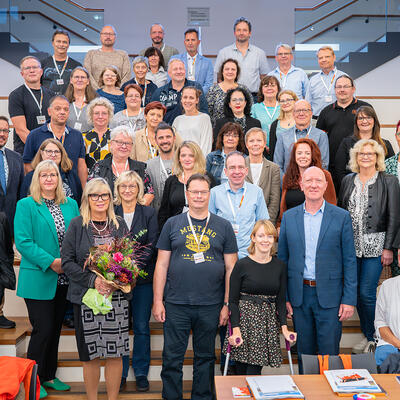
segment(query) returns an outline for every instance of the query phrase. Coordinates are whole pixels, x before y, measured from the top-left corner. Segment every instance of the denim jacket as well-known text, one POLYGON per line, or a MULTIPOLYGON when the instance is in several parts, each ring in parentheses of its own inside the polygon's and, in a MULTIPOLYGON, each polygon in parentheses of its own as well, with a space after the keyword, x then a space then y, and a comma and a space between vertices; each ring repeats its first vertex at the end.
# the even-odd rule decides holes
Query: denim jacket
POLYGON ((222 150, 217 150, 210 153, 206 156, 206 168, 207 172, 211 174, 215 179, 218 185, 221 184, 221 176, 224 166, 225 160, 222 154, 222 150))

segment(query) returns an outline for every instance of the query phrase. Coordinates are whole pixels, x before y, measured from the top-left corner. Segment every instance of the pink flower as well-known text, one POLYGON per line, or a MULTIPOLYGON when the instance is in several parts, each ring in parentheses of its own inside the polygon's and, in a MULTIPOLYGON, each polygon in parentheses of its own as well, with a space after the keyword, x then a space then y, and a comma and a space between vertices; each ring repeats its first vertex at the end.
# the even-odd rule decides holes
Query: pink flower
POLYGON ((118 252, 114 253, 112 257, 113 257, 114 261, 118 263, 122 262, 124 258, 123 254, 121 252, 118 252))

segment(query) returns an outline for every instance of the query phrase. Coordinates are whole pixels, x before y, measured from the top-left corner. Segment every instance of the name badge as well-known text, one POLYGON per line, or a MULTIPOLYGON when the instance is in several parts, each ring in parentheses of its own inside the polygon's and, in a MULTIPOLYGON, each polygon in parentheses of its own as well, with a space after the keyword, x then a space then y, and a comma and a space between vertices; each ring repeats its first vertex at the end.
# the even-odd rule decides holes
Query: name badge
POLYGON ((56 81, 57 85, 64 85, 64 81, 61 77, 61 79, 57 79, 56 81))
POLYGON ((206 262, 205 261, 204 254, 203 252, 198 252, 200 253, 194 253, 193 256, 195 264, 200 263, 206 262))
POLYGON ((42 123, 43 125, 46 121, 46 117, 44 115, 40 115, 36 117, 37 119, 37 123, 41 125, 42 123))
POLYGON ((327 95, 326 97, 325 95, 325 102, 328 103, 332 103, 333 101, 333 99, 331 95, 327 95))
POLYGON ((74 129, 81 131, 82 125, 83 124, 79 122, 75 122, 74 127, 74 129))
POLYGON ((236 236, 239 232, 239 225, 237 224, 232 223, 232 227, 234 231, 234 232, 236 236))

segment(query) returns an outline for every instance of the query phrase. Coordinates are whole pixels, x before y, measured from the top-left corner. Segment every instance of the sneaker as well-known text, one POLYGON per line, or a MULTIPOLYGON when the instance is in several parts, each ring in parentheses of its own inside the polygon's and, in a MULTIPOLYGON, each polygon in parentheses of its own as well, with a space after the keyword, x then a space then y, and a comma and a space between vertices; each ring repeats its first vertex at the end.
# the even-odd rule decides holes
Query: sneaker
POLYGON ((352 352, 354 354, 359 354, 363 353, 368 343, 368 342, 367 338, 363 338, 362 341, 354 346, 353 345, 352 352))
POLYGON ((368 341, 366 346, 365 347, 363 351, 365 353, 375 352, 376 346, 376 345, 375 341, 368 341))
POLYGON ((1 316, 0 317, 0 328, 3 329, 11 329, 16 327, 16 325, 14 321, 9 320, 3 315, 1 316))
POLYGON ((136 387, 137 391, 144 392, 149 390, 149 384, 148 380, 146 376, 137 376, 136 379, 136 387))

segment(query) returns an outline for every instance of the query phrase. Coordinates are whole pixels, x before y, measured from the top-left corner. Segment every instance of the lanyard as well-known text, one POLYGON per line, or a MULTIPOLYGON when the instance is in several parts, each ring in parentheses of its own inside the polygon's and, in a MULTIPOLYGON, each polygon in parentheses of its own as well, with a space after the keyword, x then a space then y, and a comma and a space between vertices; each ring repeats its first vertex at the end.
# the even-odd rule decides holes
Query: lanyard
MULTIPOLYGON (((141 101, 142 107, 146 106, 145 105, 145 100, 147 89, 147 83, 145 79, 144 88, 143 95, 141 101)), ((137 81, 135 77, 135 81, 138 86, 141 86, 137 81)))
MULTIPOLYGON (((294 128, 294 141, 296 144, 297 140, 296 133, 296 128, 294 128)), ((308 138, 312 127, 312 126, 311 124, 307 132, 306 137, 307 138, 308 138)))
POLYGON ((58 66, 55 59, 55 58, 54 54, 52 57, 53 59, 54 65, 60 78, 61 79, 64 72, 66 68, 69 57, 68 55, 65 61, 62 69, 61 72, 59 71, 58 66))
POLYGON ((265 103, 263 103, 266 111, 271 121, 272 121, 278 106, 278 102, 277 101, 274 109, 271 115, 270 113, 267 106, 266 107, 265 103))
POLYGON ((192 233, 195 240, 198 248, 198 252, 200 253, 200 245, 201 243, 205 232, 210 218, 210 212, 208 212, 208 214, 205 227, 204 228, 201 237, 200 235, 200 240, 198 240, 197 236, 194 230, 193 224, 192 223, 191 218, 188 210, 187 215, 187 217, 192 233))
MULTIPOLYGON (((237 214, 236 213, 233 206, 228 190, 227 192, 227 196, 230 207, 235 221, 236 221, 237 214)), ((244 187, 244 189, 243 194, 238 207, 238 213, 243 203, 244 198, 247 190, 247 186, 245 182, 244 187)), ((229 185, 229 184, 230 183, 226 184, 229 185)))
POLYGON ((53 131, 52 130, 50 122, 48 125, 48 129, 52 134, 54 139, 60 141, 64 146, 65 136, 66 132, 64 128, 64 132, 61 138, 61 140, 57 138, 53 131))
POLYGON ((334 73, 330 83, 329 88, 328 87, 325 82, 322 76, 322 74, 321 73, 320 78, 323 84, 326 89, 328 94, 330 93, 336 74, 337 70, 336 67, 333 71, 334 73))
POLYGON ((151 155, 151 159, 152 158, 156 157, 157 153, 157 148, 152 146, 148 137, 148 131, 147 127, 145 131, 146 135, 146 138, 148 143, 149 149, 151 155))
POLYGON ((188 62, 189 71, 188 71, 190 76, 193 76, 194 74, 195 60, 196 62, 197 53, 193 58, 191 57, 192 62, 191 65, 191 67, 189 63, 188 62))
MULTIPOLYGON (((115 170, 117 178, 118 177, 120 176, 120 174, 117 169, 116 164, 115 166, 114 160, 112 160, 112 164, 115 170)), ((124 170, 123 172, 129 169, 129 165, 128 160, 126 160, 126 164, 125 165, 124 170)))
POLYGON ((30 93, 39 109, 40 113, 41 116, 42 114, 42 108, 43 96, 43 92, 42 87, 40 87, 41 95, 40 100, 40 104, 37 100, 37 99, 30 88, 24 83, 25 86, 30 93))
POLYGON ((75 102, 71 103, 73 104, 74 111, 76 115, 77 119, 77 121, 79 121, 82 111, 85 105, 84 104, 86 103, 83 103, 82 109, 81 107, 79 110, 79 114, 76 107, 75 102))
POLYGON ((282 84, 282 91, 286 85, 287 78, 288 72, 285 76, 285 74, 282 74, 282 73, 280 70, 280 80, 282 84), (284 82, 282 79, 282 75, 285 77, 284 82))

